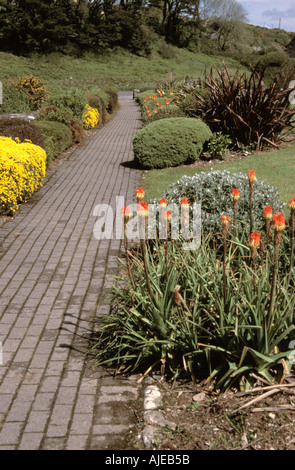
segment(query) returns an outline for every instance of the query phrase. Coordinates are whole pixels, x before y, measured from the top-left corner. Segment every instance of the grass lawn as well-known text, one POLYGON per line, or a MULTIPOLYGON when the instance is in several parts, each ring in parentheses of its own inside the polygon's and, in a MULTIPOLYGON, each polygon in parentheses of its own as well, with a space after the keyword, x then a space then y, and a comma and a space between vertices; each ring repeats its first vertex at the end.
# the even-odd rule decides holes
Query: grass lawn
POLYGON ((184 175, 191 176, 202 171, 208 171, 212 168, 220 170, 224 169, 228 170, 232 173, 242 172, 247 174, 249 169, 254 169, 258 178, 266 183, 277 187, 281 198, 284 202, 288 202, 295 193, 295 143, 287 149, 270 152, 257 154, 253 154, 236 161, 216 163, 204 168, 198 168, 190 166, 184 166, 159 170, 150 170, 144 172, 143 184, 145 189, 147 200, 160 197, 162 196, 164 190, 167 190, 170 184, 176 182, 184 175))

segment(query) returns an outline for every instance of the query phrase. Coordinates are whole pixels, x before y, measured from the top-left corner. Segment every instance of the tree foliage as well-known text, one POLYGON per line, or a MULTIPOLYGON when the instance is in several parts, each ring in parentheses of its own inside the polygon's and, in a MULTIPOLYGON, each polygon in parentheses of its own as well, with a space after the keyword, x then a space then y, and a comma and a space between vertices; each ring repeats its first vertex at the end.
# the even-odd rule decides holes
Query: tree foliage
MULTIPOLYGON (((143 55, 149 54, 152 40, 147 30, 151 30, 163 36, 167 42, 179 46, 187 46, 190 41, 195 40, 200 26, 202 6, 205 2, 209 4, 212 12, 212 0, 60 0, 0 0, 0 29, 1 49, 22 55, 33 52, 42 53, 50 53, 55 51, 67 53, 80 53, 89 50, 96 52, 118 46, 125 48, 136 54, 143 55)), ((234 0, 215 0, 215 2, 221 2, 228 7, 226 11, 232 12, 234 0)), ((219 18, 222 23, 222 34, 228 30, 227 19, 223 16, 219 18)), ((235 11, 240 12, 239 8, 235 7, 235 11)), ((213 15, 216 21, 219 19, 213 15)))

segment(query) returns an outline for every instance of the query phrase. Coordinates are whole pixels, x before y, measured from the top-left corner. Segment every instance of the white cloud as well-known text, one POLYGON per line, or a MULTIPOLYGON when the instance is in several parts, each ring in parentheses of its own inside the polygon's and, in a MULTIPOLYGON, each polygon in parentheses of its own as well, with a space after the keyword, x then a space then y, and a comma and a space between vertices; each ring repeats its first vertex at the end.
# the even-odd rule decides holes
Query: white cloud
POLYGON ((272 28, 276 28, 280 25, 282 29, 295 32, 295 11, 294 0, 282 0, 279 4, 279 9, 278 6, 278 0, 238 0, 248 13, 249 23, 256 25, 265 26, 272 28))

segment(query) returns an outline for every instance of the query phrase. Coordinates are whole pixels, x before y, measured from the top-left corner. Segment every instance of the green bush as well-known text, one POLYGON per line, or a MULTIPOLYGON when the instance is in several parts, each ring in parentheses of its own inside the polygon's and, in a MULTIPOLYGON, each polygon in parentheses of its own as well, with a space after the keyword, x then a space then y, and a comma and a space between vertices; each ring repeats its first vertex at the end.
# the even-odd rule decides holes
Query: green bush
POLYGON ((47 156, 47 160, 46 162, 47 166, 59 155, 68 148, 72 145, 72 132, 70 128, 65 124, 54 121, 48 121, 45 120, 41 121, 35 121, 34 125, 41 131, 44 139, 44 146, 47 156))
POLYGON ((30 106, 25 94, 21 91, 8 82, 3 82, 3 103, 0 107, 0 114, 22 113, 31 112, 30 106))
POLYGON ((17 118, 12 118, 9 117, 5 118, 0 118, 0 135, 4 137, 10 137, 14 139, 14 140, 19 139, 20 142, 27 140, 31 141, 33 144, 45 149, 44 144, 44 140, 42 134, 42 132, 31 123, 23 119, 17 118))
POLYGON ((142 129, 138 131, 133 141, 135 161, 142 167, 147 169, 168 167, 195 162, 200 155, 202 151, 204 143, 209 140, 212 134, 208 126, 199 120, 191 118, 170 118, 159 120, 151 123, 142 129))
POLYGON ((53 105, 60 109, 60 111, 67 113, 76 118, 81 120, 85 107, 87 103, 87 99, 85 95, 76 91, 72 91, 67 93, 61 94, 51 98, 48 104, 53 105))
MULTIPOLYGON (((211 170, 207 172, 202 172, 191 177, 184 176, 178 181, 170 185, 169 189, 163 194, 169 203, 179 203, 182 197, 187 197, 191 203, 196 202, 201 204, 202 224, 202 228, 205 233, 220 231, 220 214, 224 213, 229 215, 233 221, 233 204, 231 198, 232 187, 240 190, 240 198, 238 204, 239 219, 246 225, 249 218, 249 184, 247 175, 240 173, 231 174, 228 170, 211 170)), ((258 179, 254 184, 253 207, 253 215, 256 222, 255 230, 260 229, 263 222, 263 207, 269 204, 272 206, 274 212, 281 212, 285 204, 280 200, 277 188, 266 184, 258 179)))
POLYGON ((108 104, 107 108, 108 112, 113 113, 115 110, 118 104, 118 94, 114 91, 110 90, 106 90, 106 92, 109 97, 108 104))
POLYGON ((83 138, 83 127, 80 121, 70 113, 64 110, 65 109, 60 110, 57 106, 53 105, 49 105, 40 109, 38 112, 38 116, 39 120, 43 120, 57 122, 62 123, 66 125, 71 129, 72 133, 72 137, 73 143, 80 143, 83 138))
POLYGON ((207 147, 208 152, 213 159, 223 159, 224 156, 227 151, 232 144, 232 142, 229 136, 222 134, 222 132, 216 132, 218 133, 214 133, 212 137, 209 141, 207 147))
POLYGON ((270 52, 262 56, 257 63, 256 66, 257 71, 263 75, 266 82, 271 83, 278 77, 283 86, 286 77, 294 70, 294 62, 285 52, 281 51, 273 51, 275 52, 270 52))

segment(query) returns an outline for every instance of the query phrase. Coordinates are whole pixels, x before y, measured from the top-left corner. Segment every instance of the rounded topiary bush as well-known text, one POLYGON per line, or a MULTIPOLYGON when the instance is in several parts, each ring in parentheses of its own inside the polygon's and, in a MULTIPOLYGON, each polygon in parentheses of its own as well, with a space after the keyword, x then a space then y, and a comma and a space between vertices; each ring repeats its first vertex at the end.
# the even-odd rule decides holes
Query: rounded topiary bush
POLYGON ((141 166, 146 169, 171 167, 187 163, 192 163, 196 161, 200 155, 202 151, 204 143, 209 140, 212 134, 208 126, 200 120, 193 118, 168 118, 152 122, 137 133, 133 141, 135 161, 141 166))
POLYGON ((44 150, 44 140, 41 131, 33 124, 21 118, 16 118, 9 117, 5 118, 0 118, 0 136, 9 137, 13 139, 17 139, 22 142, 29 140, 35 145, 42 147, 44 150))

